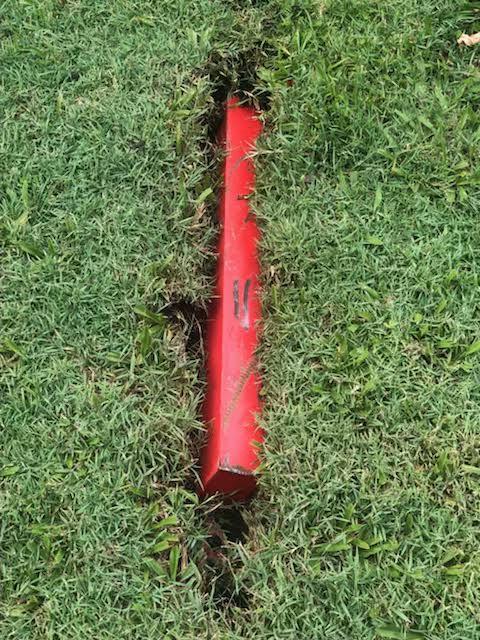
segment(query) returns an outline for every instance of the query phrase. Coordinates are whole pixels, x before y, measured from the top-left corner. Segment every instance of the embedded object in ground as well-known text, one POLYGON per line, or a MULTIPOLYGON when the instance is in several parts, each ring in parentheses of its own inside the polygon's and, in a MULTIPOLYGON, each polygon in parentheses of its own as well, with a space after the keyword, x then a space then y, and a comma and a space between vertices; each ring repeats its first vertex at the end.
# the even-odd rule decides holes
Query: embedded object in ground
POLYGON ((259 381, 255 359, 258 335, 258 322, 261 314, 258 292, 259 263, 257 255, 258 229, 250 207, 249 198, 254 190, 255 178, 252 154, 262 127, 258 114, 252 106, 241 105, 236 97, 228 100, 220 140, 225 149, 225 159, 223 169, 223 186, 219 206, 219 221, 221 228, 218 251, 217 279, 215 296, 207 323, 207 393, 204 408, 204 418, 208 427, 207 440, 202 452, 201 470, 202 492, 207 494, 218 493, 229 495, 236 500, 247 499, 256 487, 255 472, 258 465, 257 443, 263 438, 256 420, 260 410, 259 381))

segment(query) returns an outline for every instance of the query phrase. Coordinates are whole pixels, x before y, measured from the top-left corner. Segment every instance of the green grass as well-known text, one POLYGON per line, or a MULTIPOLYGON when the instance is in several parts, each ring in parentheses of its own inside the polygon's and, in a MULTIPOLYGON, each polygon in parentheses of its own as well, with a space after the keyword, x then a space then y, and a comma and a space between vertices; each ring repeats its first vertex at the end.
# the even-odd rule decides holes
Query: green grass
POLYGON ((455 0, 358 0, 238 2, 165 0, 159 8, 146 1, 94 2, 3 2, 0 17, 0 393, 0 638, 286 638, 473 640, 480 637, 479 589, 480 366, 478 296, 480 258, 478 149, 480 141, 478 53, 455 45, 459 32, 476 30, 475 16, 455 0), (161 312, 168 302, 186 300, 199 305, 209 299, 214 227, 197 199, 212 184, 212 164, 204 149, 214 78, 208 75, 212 59, 230 59, 263 39, 270 53, 259 73, 259 84, 272 94, 266 132, 257 157, 259 180, 255 203, 263 228, 265 326, 262 348, 266 440, 260 493, 247 517, 250 527, 248 541, 225 550, 246 608, 216 606, 214 585, 205 581, 205 545, 209 523, 190 488, 193 461, 189 444, 199 429, 198 410, 203 391, 201 361, 185 349, 186 329, 161 312))

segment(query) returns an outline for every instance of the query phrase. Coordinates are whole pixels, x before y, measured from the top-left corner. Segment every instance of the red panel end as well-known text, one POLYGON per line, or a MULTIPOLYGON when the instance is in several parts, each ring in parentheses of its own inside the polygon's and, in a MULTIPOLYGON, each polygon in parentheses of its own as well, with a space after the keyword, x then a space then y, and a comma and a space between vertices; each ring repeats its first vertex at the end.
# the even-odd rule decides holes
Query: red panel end
POLYGON ((240 106, 237 98, 231 98, 227 104, 222 140, 227 154, 223 169, 224 185, 219 208, 219 218, 222 228, 219 243, 216 296, 211 310, 207 332, 207 395, 204 408, 204 418, 208 426, 207 442, 202 453, 201 477, 204 493, 232 494, 233 499, 245 499, 254 491, 256 484, 254 473, 258 465, 256 442, 262 441, 262 434, 257 424, 256 415, 260 412, 259 389, 260 383, 256 369, 255 352, 257 345, 257 327, 261 314, 258 293, 259 264, 257 255, 258 229, 252 214, 248 199, 254 190, 255 180, 253 161, 250 156, 262 127, 254 108, 249 106, 240 106))

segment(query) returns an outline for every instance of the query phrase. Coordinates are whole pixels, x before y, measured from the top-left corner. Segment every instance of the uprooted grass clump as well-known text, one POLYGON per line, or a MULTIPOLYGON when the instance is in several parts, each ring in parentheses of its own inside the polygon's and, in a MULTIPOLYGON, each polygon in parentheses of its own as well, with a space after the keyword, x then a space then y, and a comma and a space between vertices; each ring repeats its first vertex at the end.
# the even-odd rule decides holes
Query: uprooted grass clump
POLYGON ((272 0, 263 2, 167 1, 155 13, 149 2, 9 4, 0 21, 2 39, 0 112, 4 113, 0 160, 0 372, 1 626, 4 638, 324 638, 358 640, 377 638, 473 639, 478 637, 478 430, 480 327, 477 316, 478 266, 478 68, 474 52, 457 48, 456 36, 475 25, 475 13, 459 10, 454 0, 377 2, 272 0), (198 419, 203 377, 198 315, 210 295, 215 233, 213 219, 216 159, 210 153, 216 93, 229 85, 269 99, 267 133, 257 155, 259 178, 256 205, 262 224, 266 319, 261 357, 264 379, 266 445, 260 494, 248 516, 248 533, 227 535, 232 519, 199 506, 190 481, 194 475, 191 442, 201 428, 198 419))

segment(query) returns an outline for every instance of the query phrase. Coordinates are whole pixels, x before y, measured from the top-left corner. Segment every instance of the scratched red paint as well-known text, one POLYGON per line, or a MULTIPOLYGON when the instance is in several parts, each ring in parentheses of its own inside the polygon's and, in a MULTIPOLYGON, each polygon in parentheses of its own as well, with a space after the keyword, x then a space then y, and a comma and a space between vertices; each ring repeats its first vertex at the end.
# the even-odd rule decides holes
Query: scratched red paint
POLYGON ((262 126, 253 107, 240 105, 237 98, 228 100, 221 138, 227 152, 223 169, 224 183, 219 208, 219 221, 221 225, 218 253, 216 296, 209 316, 207 332, 207 393, 204 408, 204 417, 208 430, 206 444, 202 452, 201 475, 203 493, 233 494, 234 499, 242 500, 250 496, 256 485, 254 472, 258 465, 258 453, 256 444, 263 439, 256 418, 260 411, 259 390, 260 383, 255 364, 255 353, 258 337, 258 323, 261 313, 258 295, 259 265, 257 251, 259 233, 248 199, 255 187, 254 165, 251 155, 262 126))

